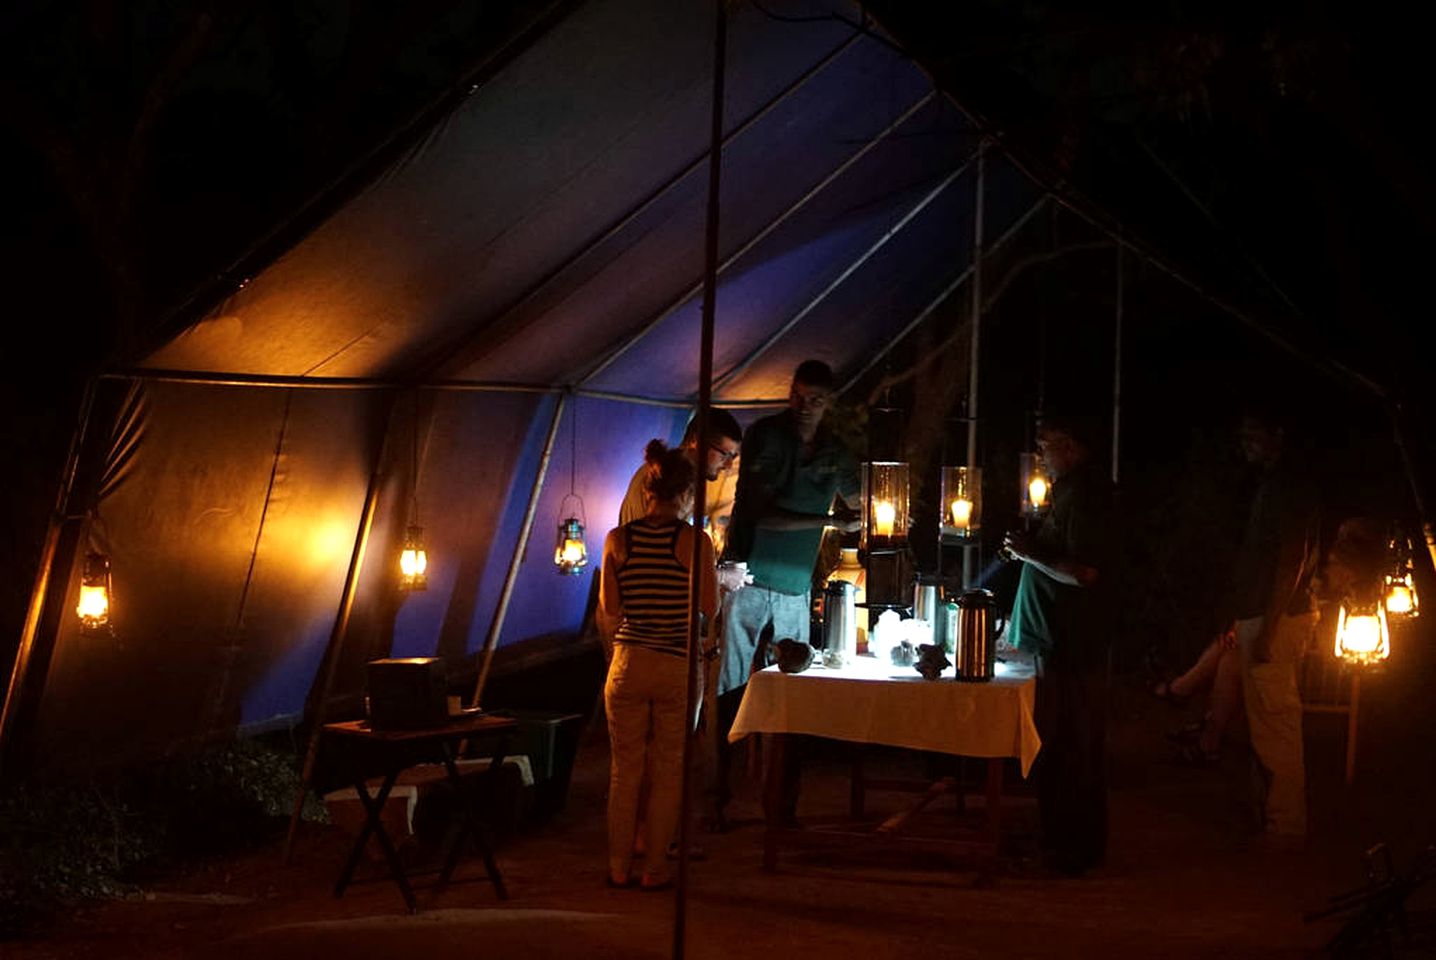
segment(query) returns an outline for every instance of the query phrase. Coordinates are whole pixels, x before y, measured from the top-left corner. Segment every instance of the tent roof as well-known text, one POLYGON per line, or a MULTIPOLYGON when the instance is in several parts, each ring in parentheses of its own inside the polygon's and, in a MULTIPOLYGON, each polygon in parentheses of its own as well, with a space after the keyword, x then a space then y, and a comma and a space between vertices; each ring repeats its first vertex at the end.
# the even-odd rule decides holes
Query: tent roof
MULTIPOLYGON (((680 400, 694 392, 711 84, 711 19, 701 6, 615 0, 580 7, 479 88, 382 176, 212 312, 144 360, 146 368, 211 373, 582 386, 627 395, 680 400)), ((730 28, 722 183, 720 310, 716 349, 720 400, 780 396, 796 358, 817 356, 850 371, 961 274, 969 260, 976 135, 915 65, 845 23, 791 24, 740 7, 730 28)), ((1037 199, 1036 188, 1009 177, 1014 215, 1037 199)))

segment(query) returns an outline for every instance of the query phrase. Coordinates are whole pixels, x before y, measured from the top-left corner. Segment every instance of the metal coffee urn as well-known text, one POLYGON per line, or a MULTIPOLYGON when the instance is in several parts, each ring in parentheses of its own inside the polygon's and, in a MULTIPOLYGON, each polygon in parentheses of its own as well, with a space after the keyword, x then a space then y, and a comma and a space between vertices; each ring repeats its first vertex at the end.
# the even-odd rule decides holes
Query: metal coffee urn
POLYGON ((825 667, 837 669, 856 656, 856 625, 855 584, 844 580, 829 580, 825 586, 823 596, 823 632, 822 659, 825 667))
POLYGON ((957 646, 956 657, 958 681, 985 682, 994 677, 996 657, 996 601, 992 592, 983 588, 965 591, 958 600, 957 646))

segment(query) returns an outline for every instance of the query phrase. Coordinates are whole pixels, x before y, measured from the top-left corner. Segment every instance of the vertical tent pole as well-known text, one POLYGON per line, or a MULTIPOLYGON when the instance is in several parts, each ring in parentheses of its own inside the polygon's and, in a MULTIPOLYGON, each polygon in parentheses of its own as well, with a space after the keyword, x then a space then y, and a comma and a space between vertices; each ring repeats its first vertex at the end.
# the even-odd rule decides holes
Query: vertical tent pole
MULTIPOLYGON (((979 144, 974 192, 974 233, 972 258, 971 313, 971 331, 967 409, 966 465, 970 468, 977 466, 979 397, 980 339, 983 304, 981 259, 985 256, 984 243, 985 170, 988 141, 985 136, 979 144)), ((970 589, 973 585, 976 544, 964 543, 963 548, 962 581, 963 589, 970 589)))
POLYGON ((1345 778, 1346 785, 1350 786, 1354 781, 1357 747, 1358 721, 1361 673, 1359 669, 1353 669, 1351 673, 1351 682, 1348 706, 1348 721, 1345 778))
MULTIPOLYGON (((703 569, 702 531, 706 504, 706 465, 710 439, 708 416, 711 405, 719 228, 719 207, 723 122, 726 36, 725 0, 715 0, 715 27, 708 190, 706 219, 697 428, 697 471, 695 475, 690 591, 689 632, 687 651, 685 728, 683 741, 678 860, 672 952, 673 960, 681 960, 685 956, 687 889, 690 855, 691 831, 693 731, 689 728, 701 697, 695 688, 701 647, 700 606, 703 569)), ((708 717, 708 723, 716 722, 716 717, 708 717)))
POLYGON ((312 690, 307 712, 310 724, 310 733, 283 851, 283 863, 289 863, 305 796, 311 783, 328 702, 341 657, 343 644, 347 631, 359 578, 361 574, 382 485, 383 469, 397 403, 395 394, 390 394, 384 416, 385 428, 374 457, 359 526, 356 534, 346 578, 325 656, 318 688, 312 690))
MULTIPOLYGON (((51 581, 57 557, 65 557, 60 566, 67 571, 72 564, 82 521, 68 516, 82 449, 92 413, 99 382, 91 378, 85 387, 54 510, 48 521, 46 534, 18 647, 16 651, 0 718, 0 771, 10 765, 15 748, 12 743, 27 699, 26 682, 29 669, 36 658, 49 659, 35 652, 43 614, 52 588, 51 581)), ((30 699, 37 699, 41 691, 35 690, 30 699)), ((63 597, 53 601, 63 604, 63 597)), ((53 646, 53 635, 48 641, 53 646)))
POLYGON ((523 522, 506 575, 499 602, 483 647, 481 665, 472 700, 472 706, 479 706, 489 673, 493 657, 506 617, 508 607, 527 546, 557 435, 570 393, 566 391, 559 396, 545 441, 540 462, 530 494, 523 522))
POLYGON ((1125 285, 1124 264, 1125 247, 1118 242, 1116 252, 1116 292, 1114 326, 1114 354, 1112 408, 1111 480, 1115 485, 1119 480, 1122 373, 1122 357, 1125 285))

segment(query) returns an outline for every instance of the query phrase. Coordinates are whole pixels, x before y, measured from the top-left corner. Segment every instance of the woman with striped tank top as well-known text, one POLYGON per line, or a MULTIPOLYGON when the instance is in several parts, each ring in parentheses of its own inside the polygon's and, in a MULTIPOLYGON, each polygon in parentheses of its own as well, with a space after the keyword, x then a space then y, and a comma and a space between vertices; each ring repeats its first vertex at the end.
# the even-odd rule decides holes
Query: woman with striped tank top
POLYGON ((714 553, 707 535, 678 518, 691 506, 695 468, 682 452, 653 439, 645 449, 647 512, 643 517, 609 531, 602 559, 598 625, 613 652, 604 692, 610 739, 611 761, 608 808, 609 884, 631 886, 641 783, 647 770, 649 781, 641 887, 653 889, 671 886, 665 854, 679 822, 683 743, 688 731, 686 680, 693 536, 702 538, 699 610, 711 621, 717 609, 717 586, 714 553))

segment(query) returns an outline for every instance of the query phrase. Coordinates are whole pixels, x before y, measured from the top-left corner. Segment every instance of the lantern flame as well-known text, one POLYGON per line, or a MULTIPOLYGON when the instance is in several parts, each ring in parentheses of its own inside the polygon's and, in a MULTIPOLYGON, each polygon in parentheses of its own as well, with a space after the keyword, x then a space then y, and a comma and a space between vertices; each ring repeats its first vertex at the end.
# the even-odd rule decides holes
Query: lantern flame
POLYGON ((874 531, 877 536, 889 537, 893 535, 896 521, 896 508, 893 502, 886 500, 879 500, 874 503, 874 531))
POLYGON ((1390 654, 1390 640, 1384 604, 1359 607, 1343 603, 1339 611, 1335 645, 1335 653, 1337 657, 1350 663, 1364 665, 1386 660, 1390 654))

